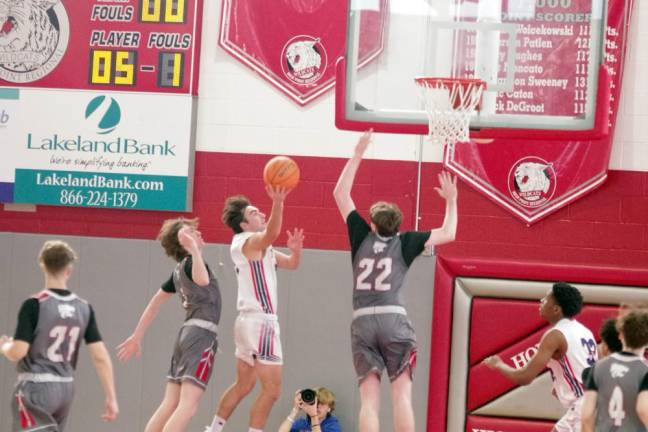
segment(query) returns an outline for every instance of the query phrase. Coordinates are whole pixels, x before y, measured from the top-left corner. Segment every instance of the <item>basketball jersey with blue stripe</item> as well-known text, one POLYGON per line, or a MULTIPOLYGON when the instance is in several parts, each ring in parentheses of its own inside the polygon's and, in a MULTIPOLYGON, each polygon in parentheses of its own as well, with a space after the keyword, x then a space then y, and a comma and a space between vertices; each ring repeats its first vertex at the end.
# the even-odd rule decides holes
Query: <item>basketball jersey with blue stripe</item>
POLYGON ((242 248, 246 241, 256 233, 250 232, 245 232, 234 235, 230 250, 231 256, 235 266, 238 284, 237 310, 241 312, 258 312, 270 314, 275 314, 278 308, 277 299, 276 261, 273 248, 269 246, 265 251, 261 260, 250 260, 243 253, 242 248))
POLYGON ((597 352, 595 338, 590 330, 574 319, 563 318, 551 328, 562 332, 567 342, 568 348, 563 358, 559 360, 551 359, 547 365, 550 369, 554 388, 557 398, 564 407, 569 407, 583 396, 582 371, 593 364, 597 358, 597 352))

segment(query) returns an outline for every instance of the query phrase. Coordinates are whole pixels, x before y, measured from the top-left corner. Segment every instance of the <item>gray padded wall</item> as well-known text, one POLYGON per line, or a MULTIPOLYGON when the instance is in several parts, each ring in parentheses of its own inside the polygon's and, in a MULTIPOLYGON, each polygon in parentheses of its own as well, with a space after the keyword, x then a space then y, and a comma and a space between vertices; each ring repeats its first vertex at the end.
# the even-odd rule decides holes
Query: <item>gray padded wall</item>
MULTIPOLYGON (((163 281, 170 276, 174 263, 164 255, 159 243, 152 241, 57 236, 69 242, 81 256, 69 287, 91 302, 95 310, 102 335, 113 357, 121 413, 118 420, 111 424, 102 423, 100 417, 104 395, 86 351, 82 349, 79 361, 75 402, 66 432, 106 431, 133 432, 141 431, 162 398, 172 345, 183 317, 178 298, 174 297, 163 308, 144 339, 142 357, 120 365, 115 358, 115 346, 130 334, 147 302, 163 281)), ((345 431, 356 431, 359 396, 352 364, 349 337, 351 309, 351 273, 349 252, 305 250, 301 266, 297 271, 279 271, 279 311, 285 363, 282 395, 273 410, 265 432, 275 431, 291 409, 294 390, 304 387, 323 385, 335 392, 337 401, 336 412, 345 431)), ((235 315, 236 283, 227 245, 208 245, 203 255, 217 275, 223 296, 223 310, 219 334, 219 348, 213 376, 198 413, 189 427, 188 432, 201 432, 210 421, 221 394, 235 379, 235 363, 232 331, 235 315)), ((0 266, 0 332, 13 334, 18 308, 24 299, 42 288, 43 282, 35 259, 43 242, 52 236, 0 233, 0 250, 4 251, 0 266)), ((411 268, 407 281, 406 297, 410 316, 417 331, 420 346, 413 393, 417 430, 424 430, 427 405, 434 259, 420 257, 411 268)), ((14 366, 3 359, 0 363, 0 430, 10 430, 10 398, 15 378, 14 366)), ((247 431, 247 421, 254 394, 241 403, 229 421, 226 431, 247 431)), ((393 430, 388 380, 384 377, 380 420, 384 431, 393 430)))
MULTIPOLYGON (((7 333, 12 332, 15 325, 16 315, 15 308, 12 304, 11 295, 12 280, 13 276, 12 267, 12 260, 13 236, 10 234, 0 233, 0 252, 2 250, 0 262, 0 333, 7 333)), ((11 423, 11 418, 8 414, 12 387, 15 377, 15 373, 11 364, 4 359, 0 359, 0 430, 9 432, 11 423)))

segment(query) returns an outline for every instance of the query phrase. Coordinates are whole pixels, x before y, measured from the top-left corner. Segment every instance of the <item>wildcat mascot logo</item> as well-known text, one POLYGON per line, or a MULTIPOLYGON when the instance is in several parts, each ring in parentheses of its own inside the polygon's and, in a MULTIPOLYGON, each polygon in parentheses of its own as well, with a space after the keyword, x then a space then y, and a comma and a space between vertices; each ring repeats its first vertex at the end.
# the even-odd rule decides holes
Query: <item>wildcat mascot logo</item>
POLYGON ((326 52, 319 38, 315 38, 307 35, 301 35, 293 38, 286 43, 281 54, 283 72, 290 80, 297 84, 304 85, 309 85, 314 83, 322 77, 327 67, 327 57, 326 52))
POLYGON ((58 65, 66 50, 69 39, 69 23, 67 14, 61 0, 0 0, 0 78, 13 83, 26 83, 35 81, 42 78, 48 74, 58 65))
POLYGON ((531 208, 536 208, 546 204, 552 198, 556 188, 556 174, 552 164, 540 158, 534 156, 530 156, 522 159, 514 164, 509 173, 509 191, 511 195, 517 202, 526 207, 531 208))

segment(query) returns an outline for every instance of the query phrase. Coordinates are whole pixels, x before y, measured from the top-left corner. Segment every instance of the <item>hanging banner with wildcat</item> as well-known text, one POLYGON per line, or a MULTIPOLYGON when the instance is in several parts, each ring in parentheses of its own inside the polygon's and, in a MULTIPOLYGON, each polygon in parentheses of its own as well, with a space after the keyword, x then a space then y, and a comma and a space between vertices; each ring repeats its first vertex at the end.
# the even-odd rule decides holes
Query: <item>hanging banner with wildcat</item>
POLYGON ((0 0, 0 86, 95 90, 104 91, 109 90, 166 93, 197 94, 202 0, 131 0, 110 2, 95 0, 78 1, 64 0, 0 0))
MULTIPOLYGON (((480 144, 476 142, 449 144, 445 150, 443 165, 529 226, 586 195, 603 184, 606 180, 614 136, 614 128, 622 87, 623 63, 627 49, 626 35, 631 21, 632 1, 610 0, 606 2, 575 1, 530 3, 530 11, 538 17, 538 24, 523 26, 518 34, 518 45, 524 47, 525 60, 516 67, 515 81, 520 84, 517 91, 497 94, 495 109, 501 114, 513 114, 524 111, 539 115, 548 114, 584 116, 586 103, 595 103, 597 108, 596 116, 607 132, 598 137, 587 139, 570 136, 556 127, 556 136, 541 140, 528 137, 523 130, 510 138, 497 138, 490 144, 480 144), (586 88, 586 76, 594 67, 599 70, 597 86, 586 88), (589 52, 590 45, 601 49, 601 65, 595 63, 589 52), (590 28, 606 23, 605 33, 599 37, 590 28), (579 16, 588 21, 576 21, 579 16), (569 23, 565 17, 572 17, 569 23)), ((519 8, 522 3, 509 1, 519 8)))
POLYGON ((194 149, 200 43, 202 0, 0 0, 0 140, 5 151, 0 163, 0 202, 110 208, 185 211, 192 209, 192 157, 194 149))
MULTIPOLYGON (((348 0, 278 0, 274 1, 260 0, 223 0, 219 44, 235 58, 258 73, 265 79, 300 105, 308 104, 332 88, 335 83, 335 64, 338 58, 344 55, 346 34, 346 20, 348 0)), ((386 0, 370 0, 366 3, 376 3, 374 8, 367 7, 360 18, 369 30, 360 37, 360 66, 367 63, 380 54, 383 47, 383 36, 386 29, 386 0)))

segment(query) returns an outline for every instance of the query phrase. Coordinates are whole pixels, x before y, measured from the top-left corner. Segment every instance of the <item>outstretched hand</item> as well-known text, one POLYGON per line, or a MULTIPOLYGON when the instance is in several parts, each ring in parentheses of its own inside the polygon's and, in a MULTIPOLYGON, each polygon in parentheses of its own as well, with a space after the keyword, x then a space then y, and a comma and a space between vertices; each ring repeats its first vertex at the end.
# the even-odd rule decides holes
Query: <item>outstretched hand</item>
POLYGON ((457 199, 457 194, 456 175, 454 177, 447 172, 443 171, 438 174, 439 186, 441 187, 435 187, 435 189, 439 195, 441 197, 447 201, 451 201, 457 199))
POLYGON ((359 138, 354 151, 356 156, 362 157, 369 145, 372 141, 372 137, 373 129, 369 129, 369 130, 364 132, 359 138))
POLYGON ((489 368, 494 370, 498 368, 503 362, 501 358, 497 355, 492 355, 494 356, 490 356, 483 360, 483 363, 489 368))
POLYGON ((117 355, 120 361, 124 362, 128 361, 134 354, 139 359, 141 355, 141 344, 139 340, 135 336, 131 335, 123 342, 117 346, 117 355))
POLYGON ((266 185, 265 189, 267 194, 272 200, 274 202, 283 202, 288 194, 293 190, 283 187, 277 187, 270 185, 266 185))
POLYGON ((185 226, 178 231, 178 240, 180 244, 187 252, 193 256, 194 254, 199 253, 203 245, 190 232, 191 228, 185 226))
POLYGON ((293 252, 299 251, 303 248, 303 244, 304 238, 303 229, 295 228, 291 234, 290 229, 286 231, 288 238, 287 243, 287 247, 293 252))

